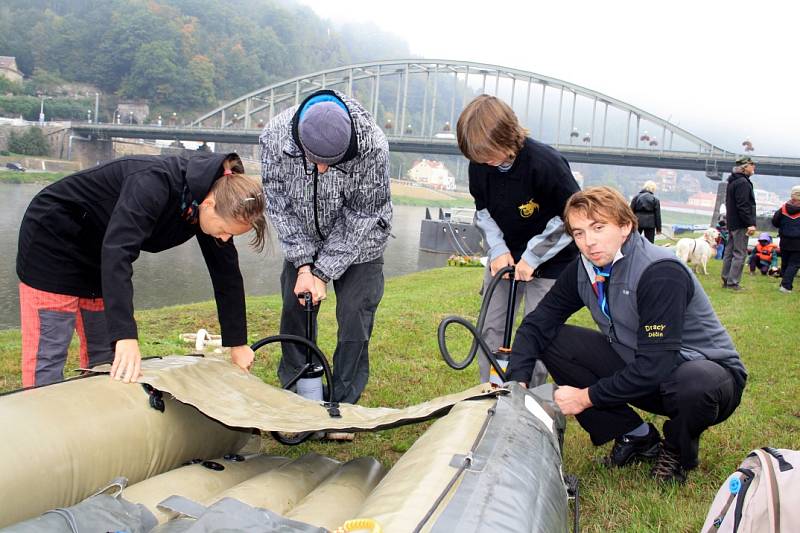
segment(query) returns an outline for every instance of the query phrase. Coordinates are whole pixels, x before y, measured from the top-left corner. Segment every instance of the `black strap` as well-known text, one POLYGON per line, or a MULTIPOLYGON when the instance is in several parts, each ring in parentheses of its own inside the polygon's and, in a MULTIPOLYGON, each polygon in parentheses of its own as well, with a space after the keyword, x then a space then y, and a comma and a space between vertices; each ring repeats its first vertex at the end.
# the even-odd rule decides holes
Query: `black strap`
POLYGON ((339 407, 339 402, 324 402, 324 406, 328 412, 329 416, 332 418, 341 418, 341 413, 339 407))
POLYGON ((147 393, 149 397, 149 404, 152 408, 161 412, 164 412, 165 408, 165 401, 164 403, 162 392, 159 390, 146 383, 143 383, 142 386, 147 393))
POLYGON ((318 168, 314 162, 313 164, 313 208, 315 227, 318 235, 320 239, 324 241, 326 238, 323 234, 320 227, 319 222, 318 210, 317 203, 317 194, 318 178, 319 174, 318 172, 318 168))
POLYGON ((735 509, 733 533, 737 533, 738 532, 742 516, 744 500, 750 485, 754 477, 754 473, 752 470, 744 468, 739 468, 736 472, 741 472, 744 476, 742 481, 742 485, 738 493, 735 509))
POLYGON ((779 471, 784 472, 793 469, 793 465, 785 460, 784 456, 776 449, 771 447, 762 447, 761 449, 772 456, 778 461, 779 465, 779 471))

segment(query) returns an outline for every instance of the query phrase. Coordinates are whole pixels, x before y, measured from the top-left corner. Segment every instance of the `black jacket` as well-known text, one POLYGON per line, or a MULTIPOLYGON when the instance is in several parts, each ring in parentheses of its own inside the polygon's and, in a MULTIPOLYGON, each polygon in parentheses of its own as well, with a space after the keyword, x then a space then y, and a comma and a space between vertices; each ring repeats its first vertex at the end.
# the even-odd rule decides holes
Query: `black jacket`
POLYGON ((753 186, 748 176, 740 173, 732 173, 729 177, 726 192, 726 201, 725 199, 727 224, 729 231, 746 228, 752 226, 756 226, 756 205, 753 186))
MULTIPOLYGON (((525 382, 530 375, 536 360, 547 350, 569 317, 586 306, 596 326, 604 334, 624 365, 607 377, 577 385, 583 387, 589 386, 589 396, 595 406, 606 408, 659 392, 659 387, 676 366, 688 360, 703 358, 713 361, 730 370, 740 387, 745 385, 747 373, 729 335, 720 322, 700 284, 685 265, 681 263, 666 249, 652 244, 637 233, 633 233, 621 247, 622 256, 612 269, 607 293, 610 318, 600 312, 593 281, 595 274, 587 260, 580 258, 569 265, 534 310, 525 317, 516 332, 506 379, 525 382)), ((591 353, 593 346, 586 346, 587 353, 591 353)))
POLYGON ((778 234, 780 238, 780 249, 793 252, 800 251, 800 202, 793 201, 789 201, 776 210, 772 218, 772 225, 779 229, 778 234))
MULTIPOLYGON (((504 240, 516 262, 519 260, 531 238, 544 232, 549 221, 554 217, 563 217, 563 212, 567 199, 580 189, 571 172, 568 162, 556 149, 527 137, 509 172, 502 172, 492 166, 470 162, 469 167, 469 183, 470 193, 474 197, 477 210, 486 209, 503 233, 504 240)), ((541 265, 537 270, 537 275, 546 278, 557 278, 568 263, 577 257, 577 248, 571 243, 552 258, 541 265)))
POLYGON ((88 298, 103 297, 110 341, 138 337, 133 314, 132 264, 142 251, 157 252, 177 246, 195 236, 198 240, 213 283, 224 344, 231 347, 246 344, 247 337, 243 282, 233 241, 222 244, 202 232, 198 224, 191 224, 181 218, 184 195, 199 203, 205 198, 212 184, 222 173, 222 163, 228 154, 199 154, 188 158, 180 156, 138 156, 124 157, 68 176, 41 190, 31 202, 22 220, 18 244, 17 273, 21 281, 34 288, 49 292, 88 298))
POLYGON ((638 220, 638 227, 644 229, 655 228, 657 232, 661 233, 661 218, 660 203, 653 193, 647 190, 642 190, 631 201, 630 206, 636 215, 638 220))

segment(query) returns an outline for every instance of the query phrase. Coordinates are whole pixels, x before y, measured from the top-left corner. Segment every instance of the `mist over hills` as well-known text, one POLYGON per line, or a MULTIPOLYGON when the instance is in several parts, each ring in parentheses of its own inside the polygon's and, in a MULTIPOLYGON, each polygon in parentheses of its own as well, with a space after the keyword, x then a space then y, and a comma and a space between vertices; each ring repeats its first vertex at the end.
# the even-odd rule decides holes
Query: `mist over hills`
MULTIPOLYGON (((164 111, 184 111, 183 117, 191 117, 260 87, 306 73, 358 62, 410 57, 408 42, 369 23, 335 24, 316 15, 314 11, 291 0, 4 0, 0 6, 0 55, 15 56, 20 70, 33 82, 27 94, 40 92, 39 86, 84 82, 100 89, 103 120, 109 120, 117 99, 147 100, 154 116, 164 111)), ((424 87, 421 79, 413 79, 410 84, 407 120, 418 132, 421 124, 424 87)), ((387 120, 398 121, 393 112, 396 80, 383 81, 377 120, 383 125, 387 120)), ((711 132, 694 132, 736 151, 741 141, 730 132, 710 125, 711 132)), ((796 181, 792 178, 765 177, 756 185, 785 194, 796 181)), ((93 102, 93 98, 76 104, 62 113, 63 118, 81 119, 93 102)), ((439 127, 451 118, 445 108, 437 108, 435 122, 439 127)), ((28 112, 13 115, 37 116, 39 101, 31 99, 28 112)), ((632 179, 641 172, 619 168, 613 172, 632 179)), ((448 84, 439 87, 440 97, 447 98, 453 89, 448 84)), ((467 95, 458 95, 459 101, 473 97, 479 90, 469 86, 467 95)), ((59 116, 53 99, 48 116, 59 116)), ((404 158, 406 170, 413 156, 404 158)), ((598 174, 607 172, 601 168, 591 171, 598 174)), ((545 134, 544 142, 555 142, 545 134)))
POLYGON ((153 104, 179 109, 202 109, 277 81, 304 73, 361 61, 409 56, 408 47, 404 41, 371 25, 352 24, 337 28, 308 8, 285 0, 28 0, 6 0, 0 8, 0 55, 15 56, 20 70, 27 76, 51 76, 65 81, 92 84, 106 93, 129 99, 146 99, 153 104))

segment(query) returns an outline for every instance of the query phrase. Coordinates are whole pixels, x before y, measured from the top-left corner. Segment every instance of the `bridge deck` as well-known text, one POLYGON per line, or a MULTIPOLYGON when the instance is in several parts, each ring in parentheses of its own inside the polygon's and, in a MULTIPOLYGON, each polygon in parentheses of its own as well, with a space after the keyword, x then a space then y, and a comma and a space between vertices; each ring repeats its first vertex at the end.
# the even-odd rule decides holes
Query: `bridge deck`
MULTIPOLYGON (((700 171, 715 173, 729 172, 737 155, 730 152, 684 152, 661 149, 645 149, 602 147, 583 145, 552 145, 563 153, 569 162, 700 171)), ((122 138, 200 141, 236 144, 257 144, 260 129, 173 127, 145 126, 138 125, 74 123, 71 127, 75 134, 99 139, 122 138)), ((391 151, 427 154, 461 155, 454 139, 444 139, 390 135, 388 139, 391 151)), ((758 175, 800 177, 800 158, 761 157, 756 156, 758 175)))

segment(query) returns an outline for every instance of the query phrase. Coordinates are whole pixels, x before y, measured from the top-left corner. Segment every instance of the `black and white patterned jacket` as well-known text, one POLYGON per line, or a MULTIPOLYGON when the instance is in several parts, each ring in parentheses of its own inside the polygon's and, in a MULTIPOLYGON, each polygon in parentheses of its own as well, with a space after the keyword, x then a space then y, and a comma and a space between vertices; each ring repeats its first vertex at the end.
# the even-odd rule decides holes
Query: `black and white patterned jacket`
POLYGON ((322 90, 312 94, 308 98, 324 93, 335 95, 347 106, 353 125, 351 143, 343 161, 330 167, 328 171, 318 176, 315 190, 314 165, 305 158, 297 136, 297 112, 305 102, 280 113, 269 122, 260 136, 262 172, 267 212, 280 240, 286 259, 297 267, 313 263, 315 274, 326 281, 338 279, 350 265, 371 261, 381 256, 385 249, 391 225, 392 207, 390 198, 388 141, 372 117, 360 103, 336 91, 322 90))

